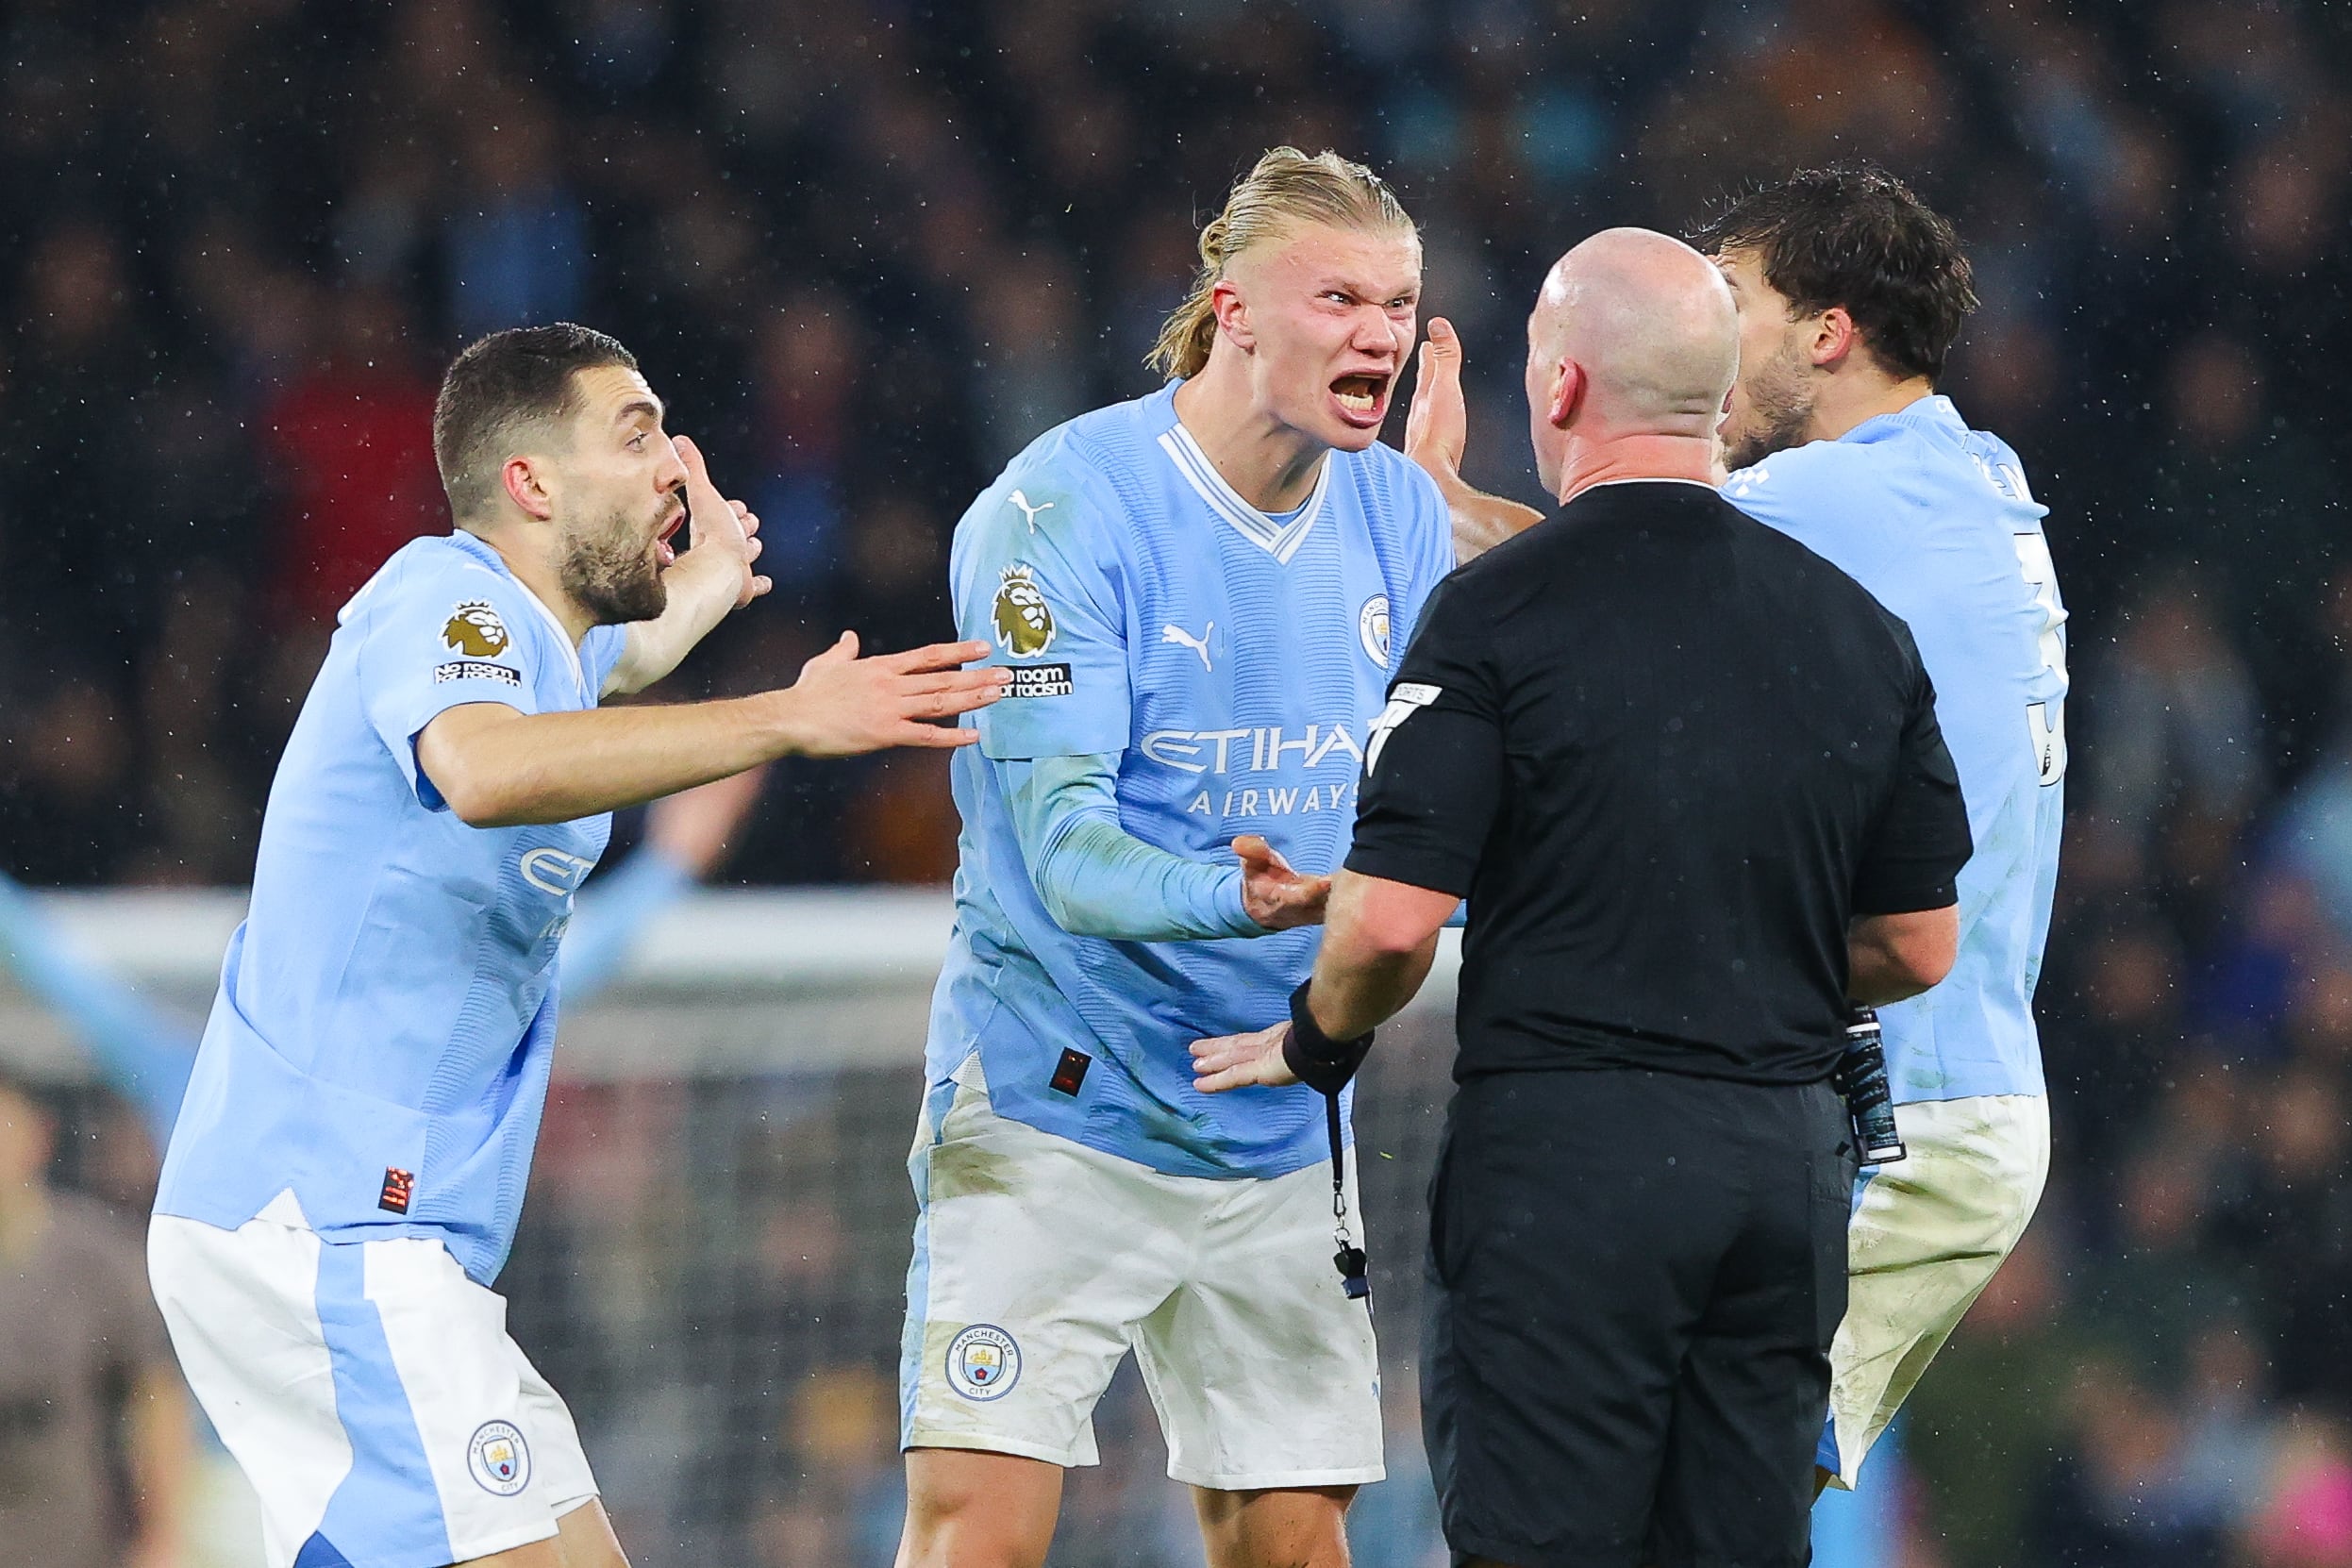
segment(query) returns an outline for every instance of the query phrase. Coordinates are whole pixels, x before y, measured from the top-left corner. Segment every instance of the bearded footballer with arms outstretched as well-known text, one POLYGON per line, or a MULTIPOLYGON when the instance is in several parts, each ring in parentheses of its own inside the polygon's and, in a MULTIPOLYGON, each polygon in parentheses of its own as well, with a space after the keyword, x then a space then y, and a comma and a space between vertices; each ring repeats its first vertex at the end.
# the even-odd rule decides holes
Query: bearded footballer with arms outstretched
POLYGON ((963 631, 995 639, 1013 683, 953 765, 962 826, 956 931, 934 1002, 924 1103, 910 1165, 920 1207, 901 1376, 909 1498, 900 1568, 1013 1568, 1044 1560, 1066 1467, 1095 1462, 1091 1412, 1123 1357, 1135 1351, 1170 1447, 1169 1474, 1191 1485, 1213 1568, 1343 1562, 1343 1515, 1356 1487, 1384 1474, 1371 1319, 1332 1267, 1332 1177, 1321 1096, 1297 1087, 1210 1098, 1193 1087, 1189 1042, 1259 1022, 1309 973, 1330 872, 1345 849, 1367 729, 1423 601, 1457 559, 1447 510, 1429 477, 1376 439, 1416 334, 1421 259, 1417 232, 1388 188, 1360 165, 1281 148, 1260 159, 1202 234, 1200 276, 1160 339, 1167 388, 1049 431, 1014 459, 959 525, 950 572, 963 631))
POLYGON ((404 545, 348 604, 281 760, 265 813, 248 917, 237 931, 164 1163, 150 1235, 150 1277, 190 1384, 259 1496, 268 1568, 623 1568, 566 1407, 505 1332, 505 1302, 491 1290, 511 1243, 543 1105, 557 1025, 557 955, 578 887, 606 847, 611 809, 738 773, 786 753, 837 757, 897 745, 962 745, 971 733, 926 724, 993 701, 1005 676, 956 668, 991 651, 983 641, 859 660, 852 636, 807 664, 796 686, 731 701, 598 711, 598 698, 659 681, 726 613, 758 594, 756 518, 713 489, 695 445, 662 430, 663 408, 621 343, 583 327, 562 325, 496 333, 467 349, 446 373, 435 412, 433 444, 458 530, 404 545), (691 518, 692 547, 677 555, 669 540, 691 518))

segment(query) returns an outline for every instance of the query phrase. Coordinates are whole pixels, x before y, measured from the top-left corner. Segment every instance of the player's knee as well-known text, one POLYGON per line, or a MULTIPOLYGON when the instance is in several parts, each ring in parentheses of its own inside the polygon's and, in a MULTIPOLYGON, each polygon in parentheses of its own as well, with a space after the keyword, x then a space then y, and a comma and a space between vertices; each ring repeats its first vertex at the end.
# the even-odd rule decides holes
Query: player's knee
POLYGON ((1194 1501, 1211 1568, 1344 1568, 1349 1560, 1343 1518, 1357 1490, 1353 1485, 1233 1492, 1194 1489, 1194 1501))
POLYGON ((917 1449, 908 1455, 909 1503, 895 1568, 1040 1568, 1049 1547, 1058 1510, 1061 1473, 1055 1465, 1000 1455, 917 1449))
POLYGON ((894 1568, 1041 1568, 1051 1535, 1050 1525, 1041 1537, 1002 1507, 972 1498, 963 1507, 922 1509, 911 1501, 894 1568))

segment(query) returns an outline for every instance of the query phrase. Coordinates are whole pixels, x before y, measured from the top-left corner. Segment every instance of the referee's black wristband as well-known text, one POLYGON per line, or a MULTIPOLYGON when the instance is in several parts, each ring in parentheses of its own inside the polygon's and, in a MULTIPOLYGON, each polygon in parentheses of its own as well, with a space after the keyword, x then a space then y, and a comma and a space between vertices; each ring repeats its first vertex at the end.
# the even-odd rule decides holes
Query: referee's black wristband
POLYGON ((1292 1026, 1283 1043, 1282 1054, 1285 1064, 1301 1082, 1326 1094, 1336 1095, 1350 1081, 1367 1055, 1374 1039, 1374 1030, 1348 1041, 1333 1041, 1315 1024, 1308 1001, 1311 979, 1298 986, 1291 997, 1292 1026))

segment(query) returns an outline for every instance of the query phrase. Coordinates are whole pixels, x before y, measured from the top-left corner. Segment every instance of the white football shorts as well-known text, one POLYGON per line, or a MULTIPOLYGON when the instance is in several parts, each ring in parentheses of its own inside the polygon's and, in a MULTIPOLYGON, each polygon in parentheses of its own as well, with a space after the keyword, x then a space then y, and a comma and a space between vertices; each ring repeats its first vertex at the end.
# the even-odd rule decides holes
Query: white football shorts
MULTIPOLYGON (((919 1204, 902 1358, 902 1445, 988 1450, 1069 1466, 1098 1463, 1092 1413, 1123 1357, 1134 1350, 1170 1448, 1169 1476, 1200 1488, 1244 1490, 1362 1484, 1383 1478, 1377 1358, 1367 1304, 1347 1298, 1336 1269, 1328 1161, 1272 1179, 1174 1176, 999 1116, 992 1109, 976 1054, 927 1099, 909 1162, 919 1204)), ((1350 1170, 1351 1239, 1361 1243, 1350 1170)))
POLYGON ((438 1240, 412 1238, 330 1243, 304 1226, 290 1193, 234 1232, 178 1216, 155 1216, 149 1233, 149 1278, 190 1386, 260 1499, 267 1568, 442 1568, 556 1535, 558 1517, 597 1494, 569 1411, 505 1331, 506 1301, 469 1277, 438 1240))
POLYGON ((2051 1153, 2047 1102, 2037 1095, 2000 1095, 1900 1104, 1895 1110, 1908 1159, 1862 1172, 1848 1232, 1849 1307, 1833 1342, 1831 1410, 1816 1463, 1850 1490, 1871 1447, 1889 1425, 1935 1356, 2021 1238, 2043 1191, 2051 1153))

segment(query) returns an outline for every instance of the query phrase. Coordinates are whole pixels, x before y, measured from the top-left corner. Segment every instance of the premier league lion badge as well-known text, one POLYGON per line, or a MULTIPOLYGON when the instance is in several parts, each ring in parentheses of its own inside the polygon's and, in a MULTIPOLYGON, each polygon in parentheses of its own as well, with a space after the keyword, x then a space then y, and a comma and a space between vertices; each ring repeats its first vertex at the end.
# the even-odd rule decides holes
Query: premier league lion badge
POLYGON ((984 1402, 1004 1396, 1017 1381, 1021 1368, 1021 1352, 1011 1335, 993 1325, 976 1324, 961 1330, 949 1344, 945 1359, 945 1372, 950 1384, 958 1393, 970 1400, 984 1402))
POLYGON ((503 1497, 516 1495, 529 1484, 532 1464, 523 1433, 512 1424, 499 1419, 482 1424, 475 1432, 468 1445, 468 1469, 477 1483, 490 1493, 503 1497))
POLYGON ((1024 562, 1005 567, 993 610, 993 625, 1007 651, 1015 658, 1030 658, 1046 651, 1054 638, 1057 629, 1050 607, 1035 582, 1033 569, 1024 562))
POLYGON ((468 601, 458 604, 443 629, 444 642, 448 647, 477 659, 492 659, 510 645, 510 637, 495 609, 488 601, 468 601))

